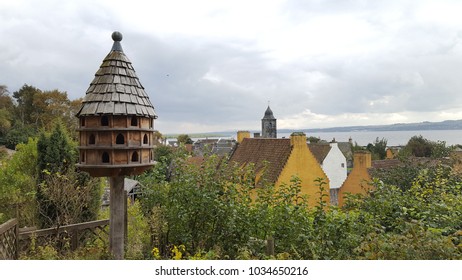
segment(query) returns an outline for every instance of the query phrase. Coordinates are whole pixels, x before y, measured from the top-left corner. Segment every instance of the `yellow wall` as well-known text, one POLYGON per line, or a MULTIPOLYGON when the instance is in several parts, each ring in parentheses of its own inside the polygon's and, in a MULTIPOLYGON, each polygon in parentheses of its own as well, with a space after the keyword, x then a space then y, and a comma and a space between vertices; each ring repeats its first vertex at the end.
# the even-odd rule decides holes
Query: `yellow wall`
POLYGON ((279 186, 283 183, 290 184, 290 181, 293 175, 299 176, 302 185, 301 190, 302 194, 307 194, 309 197, 309 206, 314 207, 319 199, 319 188, 316 184, 315 179, 322 177, 327 184, 324 185, 326 194, 325 201, 328 203, 330 199, 329 196, 329 181, 326 175, 306 144, 306 135, 302 133, 293 133, 291 137, 292 152, 275 185, 279 186))
POLYGON ((398 152, 399 151, 389 148, 386 151, 386 159, 393 159, 397 156, 398 152))
POLYGON ((239 143, 243 143, 241 142, 245 139, 243 138, 250 138, 250 132, 248 131, 238 131, 237 134, 237 142, 239 143))
POLYGON ((371 154, 366 151, 359 151, 354 153, 354 158, 353 169, 345 181, 340 188, 338 197, 339 201, 338 205, 339 207, 343 206, 344 202, 344 197, 346 193, 359 194, 357 193, 365 194, 371 187, 368 182, 372 181, 367 169, 371 167, 371 154))

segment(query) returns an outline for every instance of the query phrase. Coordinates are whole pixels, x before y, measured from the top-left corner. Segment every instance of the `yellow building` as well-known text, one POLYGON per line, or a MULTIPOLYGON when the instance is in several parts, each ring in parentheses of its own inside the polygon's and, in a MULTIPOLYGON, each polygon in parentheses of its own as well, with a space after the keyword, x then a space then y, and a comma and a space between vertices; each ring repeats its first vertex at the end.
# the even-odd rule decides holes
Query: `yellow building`
POLYGON ((353 168, 351 172, 345 181, 340 188, 338 196, 338 206, 340 207, 344 205, 344 198, 347 193, 356 194, 366 194, 371 187, 370 183, 372 179, 369 173, 369 168, 371 168, 371 156, 370 152, 366 151, 356 151, 354 154, 353 168))
POLYGON ((386 149, 386 159, 394 159, 398 156, 400 149, 400 147, 390 147, 386 149))
POLYGON ((314 206, 319 198, 319 188, 314 180, 321 178, 326 182, 325 189, 325 201, 329 202, 329 180, 316 159, 308 148, 305 133, 298 132, 291 135, 290 139, 264 138, 249 138, 250 134, 238 135, 240 142, 230 158, 230 162, 235 162, 242 167, 251 164, 255 166, 257 186, 261 175, 269 183, 273 184, 277 187, 284 183, 289 184, 293 175, 297 176, 301 181, 301 193, 309 196, 309 205, 314 206))

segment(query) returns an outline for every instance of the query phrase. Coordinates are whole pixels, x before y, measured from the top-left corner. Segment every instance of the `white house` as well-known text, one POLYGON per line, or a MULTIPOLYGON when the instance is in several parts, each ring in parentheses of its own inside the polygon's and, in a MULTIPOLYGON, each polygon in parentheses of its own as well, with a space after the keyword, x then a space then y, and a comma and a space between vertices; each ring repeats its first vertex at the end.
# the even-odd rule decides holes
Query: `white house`
POLYGON ((343 183, 347 177, 347 162, 345 156, 339 148, 338 143, 334 141, 328 144, 327 143, 313 144, 307 144, 310 150, 316 158, 329 179, 330 183, 330 193, 331 205, 338 205, 338 192, 343 183))

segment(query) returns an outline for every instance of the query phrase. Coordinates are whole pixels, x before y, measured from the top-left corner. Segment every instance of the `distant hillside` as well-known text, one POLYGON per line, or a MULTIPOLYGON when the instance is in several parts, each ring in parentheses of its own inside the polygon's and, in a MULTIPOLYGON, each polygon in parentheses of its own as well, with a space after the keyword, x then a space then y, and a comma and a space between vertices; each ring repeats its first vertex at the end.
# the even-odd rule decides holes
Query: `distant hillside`
MULTIPOLYGON (((351 126, 339 127, 304 129, 278 129, 278 133, 291 133, 297 131, 313 133, 318 132, 343 132, 366 131, 412 131, 435 130, 462 130, 462 120, 447 120, 440 122, 432 122, 410 123, 400 123, 388 125, 351 126)), ((192 138, 209 138, 232 137, 236 135, 236 131, 222 131, 220 132, 212 132, 196 133, 188 134, 192 138)), ((176 138, 180 134, 168 134, 163 136, 169 138, 176 138)), ((252 130, 251 133, 258 132, 262 132, 252 130)))
MULTIPOLYGON (((359 126, 335 127, 330 128, 308 129, 301 129, 302 131, 317 132, 341 132, 364 131, 410 131, 433 130, 462 130, 462 120, 447 120, 440 122, 432 122, 410 123, 400 123, 389 125, 381 125, 359 126)), ((278 132, 283 133, 289 133, 295 130, 291 129, 278 129, 278 132)))

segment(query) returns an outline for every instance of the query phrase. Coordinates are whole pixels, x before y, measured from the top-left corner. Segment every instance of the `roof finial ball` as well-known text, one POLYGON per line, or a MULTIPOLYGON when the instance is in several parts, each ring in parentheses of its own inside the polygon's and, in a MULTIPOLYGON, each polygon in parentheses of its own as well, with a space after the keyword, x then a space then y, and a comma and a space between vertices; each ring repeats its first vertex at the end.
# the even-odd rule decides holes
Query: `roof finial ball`
POLYGON ((123 38, 122 32, 121 34, 119 31, 114 31, 112 34, 112 38, 115 42, 116 41, 120 42, 123 38))

